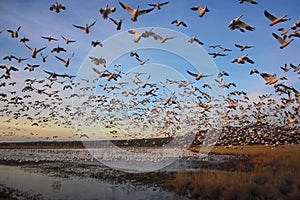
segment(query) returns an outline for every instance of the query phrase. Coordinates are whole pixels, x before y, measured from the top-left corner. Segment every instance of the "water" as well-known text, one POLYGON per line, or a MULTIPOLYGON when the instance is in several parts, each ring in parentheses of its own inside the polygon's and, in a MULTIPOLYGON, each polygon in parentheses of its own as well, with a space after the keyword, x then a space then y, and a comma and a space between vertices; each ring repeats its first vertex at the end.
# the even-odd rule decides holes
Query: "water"
POLYGON ((100 180, 89 178, 81 178, 75 177, 69 178, 51 177, 47 175, 39 173, 30 172, 15 166, 6 166, 0 165, 0 183, 24 192, 28 192, 32 194, 41 194, 44 199, 184 199, 173 193, 162 191, 159 188, 143 186, 143 185, 136 186, 129 183, 119 184, 113 184, 100 180))

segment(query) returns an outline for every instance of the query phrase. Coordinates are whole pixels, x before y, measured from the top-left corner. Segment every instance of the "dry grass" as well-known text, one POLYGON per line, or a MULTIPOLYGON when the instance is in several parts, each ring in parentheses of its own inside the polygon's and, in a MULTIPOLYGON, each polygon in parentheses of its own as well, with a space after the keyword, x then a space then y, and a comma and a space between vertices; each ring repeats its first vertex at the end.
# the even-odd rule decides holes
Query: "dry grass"
POLYGON ((175 173, 174 178, 165 184, 166 189, 174 191, 179 194, 186 195, 192 198, 199 199, 300 199, 300 145, 288 145, 270 148, 272 147, 258 146, 237 147, 231 148, 217 147, 211 152, 221 154, 227 154, 242 155, 247 157, 247 159, 227 165, 223 171, 182 172, 175 173))

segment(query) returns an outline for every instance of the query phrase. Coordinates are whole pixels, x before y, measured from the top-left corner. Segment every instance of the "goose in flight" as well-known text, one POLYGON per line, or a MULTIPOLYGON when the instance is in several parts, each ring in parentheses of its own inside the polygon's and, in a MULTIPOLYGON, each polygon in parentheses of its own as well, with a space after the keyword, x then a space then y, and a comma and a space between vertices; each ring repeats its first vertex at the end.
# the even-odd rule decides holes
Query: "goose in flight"
POLYGON ((250 75, 255 74, 253 73, 259 74, 259 71, 257 69, 254 69, 250 70, 250 74, 249 72, 250 75))
POLYGON ((154 8, 142 10, 139 10, 139 5, 135 8, 137 9, 133 9, 127 5, 126 5, 119 1, 119 3, 123 9, 127 10, 130 14, 131 13, 132 16, 131 19, 134 23, 135 22, 137 21, 137 17, 144 14, 148 13, 154 10, 154 8))
POLYGON ((31 54, 32 58, 36 58, 37 53, 38 53, 44 50, 47 46, 44 47, 37 50, 35 47, 34 49, 29 46, 25 44, 25 45, 31 52, 31 54))
POLYGON ((112 18, 108 18, 117 26, 116 29, 117 30, 121 30, 121 26, 122 26, 123 19, 120 19, 120 21, 118 21, 112 18))
POLYGON ((11 33, 11 37, 14 38, 18 38, 18 33, 21 27, 22 26, 19 26, 16 31, 10 29, 6 31, 10 33, 11 33))
POLYGON ((288 67, 288 64, 285 64, 284 67, 280 67, 284 72, 288 72, 291 68, 288 67))
POLYGON ((272 33, 273 36, 276 40, 277 38, 277 41, 281 44, 280 49, 282 49, 289 45, 294 39, 291 39, 289 42, 288 39, 286 37, 282 38, 276 34, 274 33, 272 33))
POLYGON ((55 56, 57 59, 63 62, 65 67, 68 67, 70 63, 71 60, 75 54, 73 53, 70 58, 65 59, 67 60, 61 58, 57 56, 55 56))
POLYGON ((247 2, 253 4, 259 4, 253 0, 239 0, 239 3, 242 4, 245 2, 247 2))
POLYGON ((21 41, 19 42, 25 43, 29 41, 29 38, 26 38, 25 36, 19 40, 21 41))
POLYGON ((249 48, 253 48, 253 46, 243 45, 235 44, 235 45, 238 49, 239 47, 241 51, 245 51, 244 50, 249 48))
POLYGON ((97 40, 98 41, 93 41, 91 42, 91 46, 94 47, 98 46, 103 47, 103 44, 97 40))
POLYGON ((216 58, 218 56, 227 56, 227 54, 222 54, 218 52, 213 52, 215 53, 209 53, 207 54, 212 55, 213 58, 216 58))
POLYGON ((190 43, 196 42, 197 43, 200 45, 204 45, 203 41, 202 43, 198 38, 195 37, 197 36, 195 36, 191 37, 188 41, 190 43))
POLYGON ((196 11, 200 12, 199 13, 199 17, 203 17, 206 12, 209 12, 209 10, 206 5, 203 9, 201 6, 195 6, 191 8, 191 10, 196 11))
POLYGON ((205 75, 202 73, 198 73, 200 74, 193 73, 187 70, 187 73, 192 76, 195 77, 196 80, 200 80, 201 78, 205 78, 213 75, 205 75))
POLYGON ((65 10, 66 9, 65 5, 64 5, 61 3, 56 2, 56 4, 52 4, 50 8, 48 9, 51 11, 55 10, 57 14, 58 13, 61 11, 59 10, 65 10))
POLYGON ((56 52, 56 53, 60 53, 61 51, 66 52, 67 52, 67 50, 63 48, 58 45, 56 46, 58 47, 53 48, 51 51, 51 53, 56 52))
POLYGON ((170 2, 168 0, 167 2, 161 3, 152 3, 148 4, 148 5, 158 9, 159 10, 160 10, 162 6, 166 5, 170 2))
POLYGON ((245 62, 247 62, 253 64, 254 64, 254 61, 249 58, 247 53, 246 55, 245 53, 245 55, 239 57, 232 60, 232 63, 238 62, 236 63, 241 64, 245 64, 245 62))
POLYGON ((89 25, 87 23, 85 26, 81 26, 75 25, 73 23, 73 26, 79 29, 84 30, 86 34, 89 34, 90 30, 90 28, 94 26, 97 20, 97 18, 93 23, 89 25))
POLYGON ((98 58, 94 57, 88 57, 92 60, 90 61, 96 65, 100 65, 100 64, 104 67, 106 67, 106 61, 102 56, 98 58))
POLYGON ((143 35, 144 34, 139 34, 134 28, 133 30, 129 30, 128 33, 133 34, 134 34, 135 37, 134 40, 135 43, 138 43, 141 38, 143 35))
POLYGON ((183 21, 179 20, 175 20, 171 22, 171 24, 175 24, 177 27, 181 25, 185 27, 187 27, 186 23, 183 21))
POLYGON ((261 77, 267 82, 264 84, 270 85, 274 84, 279 80, 286 80, 286 77, 284 76, 277 78, 276 79, 276 74, 272 75, 273 74, 264 73, 259 74, 261 75, 261 77))
POLYGON ((41 65, 35 65, 27 64, 27 65, 24 69, 24 70, 28 70, 29 72, 34 71, 34 69, 40 66, 41 65))
POLYGON ((289 34, 288 38, 295 37, 296 37, 300 38, 300 33, 299 32, 300 30, 295 30, 297 31, 293 31, 289 34))
POLYGON ((256 28, 252 27, 245 22, 244 22, 240 20, 243 16, 242 14, 240 15, 236 18, 231 21, 228 27, 232 30, 238 29, 239 30, 242 32, 245 32, 244 28, 249 31, 252 31, 256 28))
POLYGON ((48 40, 48 42, 54 41, 58 41, 59 40, 50 36, 46 37, 48 36, 41 36, 41 38, 48 40))
POLYGON ((63 36, 61 36, 64 40, 66 43, 67 44, 77 42, 75 40, 71 40, 63 36))
POLYGON ((45 70, 42 70, 46 73, 49 74, 48 80, 49 79, 55 79, 56 81, 57 77, 64 77, 64 75, 58 74, 54 72, 50 72, 45 70))
POLYGON ((49 55, 43 56, 43 54, 41 52, 40 54, 42 58, 42 62, 44 62, 45 63, 48 56, 49 55))
POLYGON ((18 68, 17 68, 13 66, 8 67, 5 65, 0 65, 1 70, 2 69, 5 69, 5 73, 7 77, 10 77, 11 74, 9 73, 12 71, 19 71, 18 68))
POLYGON ((156 34, 155 38, 156 36, 156 40, 157 39, 161 40, 161 43, 165 43, 168 39, 169 40, 176 38, 177 37, 175 37, 161 36, 156 34))
POLYGON ((107 19, 109 14, 110 14, 116 11, 116 8, 114 7, 110 7, 109 8, 108 3, 105 8, 100 8, 100 13, 104 19, 107 19))
POLYGON ((281 32, 281 35, 285 35, 290 31, 285 29, 285 28, 280 28, 277 30, 281 32))
POLYGON ((293 30, 295 30, 300 27, 300 20, 299 20, 293 24, 291 28, 293 30))
POLYGON ((283 22, 290 20, 290 18, 288 19, 286 19, 287 15, 284 15, 278 18, 269 13, 266 9, 264 12, 264 15, 272 22, 268 25, 272 26, 278 23, 283 22))

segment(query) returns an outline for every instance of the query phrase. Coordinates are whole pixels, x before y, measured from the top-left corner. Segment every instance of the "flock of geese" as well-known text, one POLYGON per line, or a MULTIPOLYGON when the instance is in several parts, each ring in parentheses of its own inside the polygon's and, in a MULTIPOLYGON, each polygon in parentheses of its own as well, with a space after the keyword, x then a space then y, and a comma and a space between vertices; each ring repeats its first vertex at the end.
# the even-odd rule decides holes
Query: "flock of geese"
MULTIPOLYGON (((66 73, 60 73, 43 68, 43 63, 47 62, 48 56, 52 56, 68 70, 75 52, 67 57, 57 55, 68 52, 68 50, 60 46, 59 39, 51 36, 40 36, 46 42, 58 42, 57 46, 51 50, 46 46, 36 48, 28 44, 31 38, 24 37, 20 39, 21 45, 30 50, 26 59, 13 55, 4 55, 3 62, 0 66, 0 116, 8 130, 1 130, 0 135, 6 137, 14 137, 23 132, 30 130, 27 137, 39 137, 49 139, 60 138, 60 134, 53 136, 43 136, 43 128, 60 126, 68 129, 72 128, 76 129, 70 138, 89 138, 98 134, 95 132, 90 135, 86 133, 84 127, 91 126, 99 126, 109 132, 111 136, 117 138, 128 137, 132 138, 147 137, 176 136, 185 131, 185 127, 195 127, 198 134, 198 139, 204 137, 206 128, 214 128, 214 119, 221 119, 223 126, 220 144, 228 145, 233 144, 251 144, 256 143, 269 144, 300 143, 299 131, 300 93, 293 85, 287 85, 287 73, 300 74, 300 64, 288 64, 280 67, 284 75, 280 76, 255 69, 250 70, 250 76, 257 74, 264 80, 266 85, 271 85, 274 89, 274 94, 263 94, 258 96, 258 100, 252 99, 245 91, 237 89, 237 83, 225 80, 230 76, 228 72, 222 71, 217 74, 207 74, 190 70, 186 70, 186 75, 192 78, 193 82, 172 79, 172 76, 160 83, 151 83, 151 74, 140 72, 128 72, 122 71, 122 63, 108 68, 106 58, 101 55, 97 57, 89 57, 91 63, 94 76, 89 79, 75 80, 76 76, 66 73), (214 77, 215 86, 226 89, 227 94, 216 99, 210 93, 212 86, 204 81, 209 77, 214 77), (15 81, 14 77, 17 73, 24 74, 25 79, 15 81), (36 78, 35 71, 42 73, 47 78, 36 78), (177 87, 179 91, 170 91, 166 88, 171 85, 177 87), (32 128, 27 130, 20 128, 23 123, 32 128), (32 131, 34 127, 39 128, 39 133, 32 131), (73 108, 70 100, 77 102, 73 108), (148 135, 144 135, 150 128, 152 132, 148 135), (30 62, 37 62, 41 59, 40 63, 34 64, 30 62), (94 94, 96 90, 101 90, 98 94, 94 94)), ((135 23, 143 15, 162 10, 173 2, 149 3, 150 8, 140 9, 140 5, 132 6, 119 1, 119 7, 107 5, 99 9, 100 15, 104 20, 109 20, 115 25, 117 30, 121 30, 124 19, 117 19, 110 17, 116 12, 122 12, 130 14, 131 23, 135 23)), ((281 44, 280 49, 284 49, 300 36, 299 31, 300 23, 298 19, 289 29, 279 28, 280 33, 273 33, 274 38, 281 44)), ((157 34, 155 28, 141 33, 134 29, 127 31, 133 38, 133 42, 137 43, 142 39, 152 38, 165 44, 169 40, 176 40, 176 36, 170 37, 157 34)), ((233 30, 238 30, 242 32, 256 30, 253 26, 242 20, 243 14, 229 22, 228 29, 233 30)), ((264 14, 272 27, 293 20, 284 15, 278 18, 265 9, 264 14)), ((223 53, 217 52, 209 53, 212 58, 228 56, 227 52, 234 51, 219 45, 210 45, 209 48, 218 49, 223 53)), ((84 25, 72 24, 74 28, 89 34, 96 25, 97 19, 84 25)), ((232 59, 231 63, 246 64, 252 64, 256 62, 246 53, 239 57, 232 59)), ((127 59, 135 59, 141 66, 150 61, 141 57, 139 51, 132 50, 127 59)), ((210 13, 213 9, 197 5, 189 9, 198 12, 200 18, 205 18, 206 13, 210 13)), ((57 13, 68 11, 67 6, 57 2, 48 8, 57 13)), ((22 30, 21 25, 15 30, 0 31, 0 36, 6 32, 14 39, 18 39, 22 30)), ((186 42, 198 45, 205 45, 197 36, 193 36, 186 42)), ((255 46, 235 43, 234 46, 243 52, 255 46)), ((176 19, 170 23, 179 26, 188 27, 186 22, 176 19)), ((61 36, 65 44, 76 44, 76 40, 61 36)), ((97 40, 91 42, 92 47, 103 48, 103 44, 97 40)), ((254 6, 258 3, 253 0, 239 0, 239 4, 250 3, 254 6)))

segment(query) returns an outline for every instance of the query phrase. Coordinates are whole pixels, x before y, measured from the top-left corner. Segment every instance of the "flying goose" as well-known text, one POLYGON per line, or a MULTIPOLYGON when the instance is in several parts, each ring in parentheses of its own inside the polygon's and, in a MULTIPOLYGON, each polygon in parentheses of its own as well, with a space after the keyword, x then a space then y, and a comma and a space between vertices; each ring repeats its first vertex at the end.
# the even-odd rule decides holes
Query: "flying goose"
POLYGON ((42 58, 42 62, 44 62, 45 63, 48 56, 49 55, 43 56, 43 54, 41 52, 40 54, 42 58))
POLYGON ((153 7, 158 9, 159 10, 160 10, 162 6, 166 5, 170 2, 168 0, 167 2, 161 3, 154 3, 156 4, 152 3, 148 4, 149 6, 153 6, 153 7))
POLYGON ((135 37, 134 40, 135 43, 138 43, 141 38, 143 35, 144 34, 139 34, 134 28, 133 30, 129 30, 128 33, 133 34, 134 34, 135 37))
POLYGON ((293 30, 295 30, 300 27, 300 20, 299 20, 293 24, 291 28, 293 30))
POLYGON ((239 3, 242 4, 245 2, 248 2, 252 4, 259 4, 253 0, 239 0, 239 3))
POLYGON ((186 23, 183 21, 179 20, 175 20, 171 22, 171 24, 175 24, 177 27, 181 25, 185 27, 187 27, 186 23))
POLYGON ((7 32, 11 33, 11 37, 14 38, 18 38, 18 33, 21 27, 22 26, 19 26, 16 31, 12 30, 8 29, 10 30, 7 30, 7 32))
POLYGON ((235 45, 238 49, 239 47, 241 51, 245 51, 244 50, 249 48, 253 48, 253 46, 243 45, 235 44, 235 45))
POLYGON ((289 45, 294 39, 291 39, 289 42, 286 37, 282 38, 281 37, 274 33, 272 33, 273 36, 276 40, 277 38, 277 41, 281 44, 280 49, 282 49, 289 45))
POLYGON ((278 31, 281 31, 281 35, 286 35, 287 34, 289 30, 287 30, 284 28, 279 28, 278 31))
POLYGON ((65 59, 67 60, 61 58, 57 56, 55 56, 57 59, 63 62, 65 67, 68 67, 70 63, 71 60, 75 54, 73 53, 70 58, 65 59))
POLYGON ((40 66, 41 65, 35 65, 27 64, 27 65, 24 69, 24 70, 28 70, 29 72, 34 71, 34 69, 40 66))
POLYGON ((105 8, 100 8, 100 13, 104 19, 107 19, 109 14, 110 14, 116 11, 116 8, 114 7, 110 7, 109 8, 108 3, 105 8))
POLYGON ((106 67, 106 61, 102 56, 98 58, 94 57, 88 57, 92 60, 90 61, 96 65, 100 65, 100 64, 104 67, 106 67))
POLYGON ((10 66, 9 68, 5 65, 0 65, 1 70, 2 69, 5 69, 5 72, 6 76, 10 77, 11 73, 10 75, 10 71, 19 71, 18 68, 14 67, 15 66, 10 66))
POLYGON ((38 53, 44 50, 47 46, 44 47, 37 50, 35 47, 34 49, 29 46, 25 44, 26 47, 30 50, 32 55, 31 54, 32 58, 36 58, 37 53, 38 53))
POLYGON ((254 64, 254 61, 249 58, 247 53, 246 55, 245 53, 245 55, 239 57, 232 60, 232 63, 238 62, 236 63, 241 64, 245 64, 245 61, 249 63, 254 64))
POLYGON ((257 69, 254 69, 250 70, 250 74, 249 72, 250 75, 255 74, 253 73, 259 74, 259 71, 257 69))
POLYGON ((177 37, 174 37, 162 36, 156 35, 156 38, 162 41, 161 42, 161 43, 165 43, 168 39, 169 40, 176 38, 177 37))
POLYGON ((57 1, 56 4, 52 4, 50 8, 48 9, 51 11, 55 10, 57 14, 58 12, 59 14, 60 10, 65 10, 66 9, 65 4, 64 6, 61 2, 60 5, 57 1))
POLYGON ((206 12, 209 12, 209 10, 206 5, 203 9, 201 6, 195 6, 191 8, 190 9, 194 11, 198 11, 199 13, 199 17, 203 17, 206 12))
POLYGON ((261 77, 267 82, 264 84, 270 85, 274 84, 279 80, 286 80, 286 77, 284 76, 277 78, 276 79, 276 74, 272 75, 273 74, 264 73, 259 74, 261 75, 261 77))
POLYGON ((288 38, 295 37, 296 37, 300 38, 300 35, 299 30, 295 30, 297 31, 293 31, 289 34, 288 38))
POLYGON ((90 30, 91 27, 94 26, 97 20, 97 18, 93 23, 89 25, 87 23, 84 28, 84 26, 80 26, 76 25, 73 24, 73 26, 79 29, 84 30, 86 34, 89 34, 90 30))
POLYGON ((50 72, 45 70, 42 70, 46 73, 49 74, 48 80, 49 79, 57 79, 57 77, 63 77, 63 75, 58 74, 54 72, 50 72))
POLYGON ((66 52, 67 52, 67 50, 63 48, 58 45, 56 46, 58 47, 53 48, 51 51, 51 53, 56 52, 56 53, 60 53, 61 51, 66 52))
POLYGON ((119 1, 119 3, 123 9, 127 10, 130 14, 131 13, 132 16, 131 19, 134 23, 135 22, 137 21, 137 17, 144 14, 151 12, 153 9, 154 11, 154 8, 142 10, 139 10, 139 5, 135 8, 137 9, 133 9, 127 5, 126 5, 119 1))
POLYGON ((284 72, 288 72, 291 68, 288 67, 288 64, 285 64, 284 67, 280 67, 284 72))
POLYGON ((54 41, 58 41, 59 40, 50 36, 41 36, 41 38, 48 40, 48 42, 54 41))
POLYGON ((291 19, 286 19, 287 15, 284 15, 278 18, 269 13, 267 10, 264 10, 264 14, 271 22, 272 23, 268 25, 272 26, 278 23, 283 22, 290 20, 291 19))
POLYGON ((242 32, 245 32, 244 27, 247 30, 252 31, 256 28, 252 27, 245 22, 244 22, 240 20, 243 16, 241 13, 239 16, 231 21, 228 27, 232 30, 238 29, 239 30, 242 32))
POLYGON ((103 44, 97 40, 98 41, 93 41, 91 42, 91 46, 94 47, 98 46, 103 47, 103 44))
POLYGON ((193 73, 187 70, 187 73, 192 76, 195 77, 196 80, 200 80, 201 78, 205 78, 213 75, 205 75, 202 73, 198 73, 200 74, 193 73))
POLYGON ((190 43, 196 42, 200 45, 204 45, 203 41, 202 43, 198 38, 195 37, 197 36, 195 36, 191 37, 188 41, 190 43))
POLYGON ((26 38, 25 36, 19 40, 21 41, 19 42, 25 43, 29 41, 29 38, 26 38))
POLYGON ((117 30, 121 30, 121 26, 122 26, 123 19, 120 19, 120 21, 118 21, 112 18, 108 18, 117 26, 116 28, 117 30))
POLYGON ((75 40, 71 40, 63 36, 60 36, 65 40, 66 44, 77 42, 75 40))
POLYGON ((212 55, 213 58, 216 58, 218 56, 225 56, 228 54, 222 54, 219 52, 215 52, 213 53, 209 53, 207 54, 212 55))

